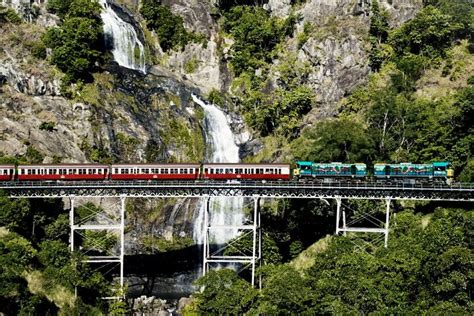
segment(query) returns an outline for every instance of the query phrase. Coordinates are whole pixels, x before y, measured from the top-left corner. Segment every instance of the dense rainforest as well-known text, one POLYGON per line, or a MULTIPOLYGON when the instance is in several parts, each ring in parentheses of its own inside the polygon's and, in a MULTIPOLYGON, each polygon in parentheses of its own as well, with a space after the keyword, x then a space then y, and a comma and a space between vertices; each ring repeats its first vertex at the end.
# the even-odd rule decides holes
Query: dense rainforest
MULTIPOLYGON (((104 30, 100 2, 88 0, 50 0, 20 11, 9 0, 0 5, 0 42, 5 44, 0 56, 5 65, 0 67, 0 104, 5 126, 1 131, 0 163, 29 163, 82 161, 108 163, 114 162, 203 161, 206 143, 201 133, 203 112, 189 107, 190 91, 199 92, 230 115, 239 115, 252 144, 258 143, 242 157, 245 162, 291 162, 297 160, 353 162, 409 162, 451 161, 457 182, 474 183, 474 6, 470 0, 413 0, 412 14, 402 18, 384 1, 370 0, 354 1, 356 8, 340 0, 333 13, 326 1, 197 1, 203 7, 194 7, 187 1, 130 0, 116 1, 134 16, 144 48, 151 75, 118 69, 104 30), (29 92, 31 79, 21 79, 21 74, 29 71, 46 83, 45 93, 29 92), (84 111, 66 123, 61 121, 72 106, 84 111), (209 24, 188 20, 202 10, 206 11, 209 24), (21 109, 27 109, 35 119, 29 121, 20 116, 21 109), (76 126, 74 122, 86 116, 87 125, 76 126), (38 126, 15 132, 28 123, 38 126), (323 18, 312 16, 317 7, 323 18), (51 19, 39 27, 42 16, 51 19), (157 123, 148 125, 152 117, 158 117, 157 123)), ((266 200, 262 207, 263 261, 257 272, 259 288, 251 287, 247 272, 239 274, 230 269, 213 270, 195 282, 196 291, 180 312, 187 315, 206 314, 472 314, 474 222, 473 203, 394 201, 387 249, 376 235, 365 234, 334 235, 334 205, 330 200, 266 200)), ((62 200, 13 200, 0 194, 0 312, 7 315, 56 314, 129 314, 134 307, 126 301, 106 301, 99 298, 125 294, 103 271, 82 263, 82 255, 69 250, 69 214, 62 200)), ((166 252, 191 246, 192 238, 173 233, 173 238, 141 238, 142 246, 149 253, 166 252)), ((366 225, 364 214, 383 220, 382 201, 343 201, 346 212, 366 225)), ((117 237, 109 232, 88 232, 83 247, 101 253, 115 244, 117 237)), ((238 254, 253 247, 250 236, 240 236, 231 242, 225 254, 238 254)), ((76 210, 79 218, 88 218, 101 210, 92 203, 76 210)), ((143 204, 128 205, 130 222, 137 221, 143 204)), ((161 218, 155 211, 146 220, 161 218)), ((132 54, 139 57, 138 47, 132 54)))

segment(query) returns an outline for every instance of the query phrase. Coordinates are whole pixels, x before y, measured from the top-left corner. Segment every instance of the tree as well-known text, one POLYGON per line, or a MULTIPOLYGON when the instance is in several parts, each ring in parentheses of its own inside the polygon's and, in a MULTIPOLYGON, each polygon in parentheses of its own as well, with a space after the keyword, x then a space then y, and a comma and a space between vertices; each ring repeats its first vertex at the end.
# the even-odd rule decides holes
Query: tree
POLYGON ((252 74, 266 63, 270 61, 273 56, 272 51, 281 40, 291 32, 294 23, 296 22, 294 16, 289 17, 286 21, 281 21, 274 17, 270 17, 268 12, 261 7, 251 6, 235 6, 225 12, 222 25, 224 30, 232 35, 235 41, 231 48, 232 57, 230 61, 234 73, 238 76, 244 72, 252 74))
POLYGON ((11 199, 5 196, 0 194, 0 225, 10 230, 21 234, 27 236, 30 231, 30 227, 31 227, 28 223, 30 209, 30 205, 27 199, 11 199))
POLYGON ((310 311, 311 305, 311 298, 312 294, 301 274, 289 265, 283 265, 275 266, 266 266, 259 270, 259 273, 262 274, 263 286, 258 300, 250 313, 272 315, 281 314, 279 315, 294 314, 299 314, 310 311))
POLYGON ((47 47, 52 48, 51 62, 66 74, 65 83, 74 82, 79 80, 92 81, 91 72, 96 68, 96 64, 100 64, 103 60, 102 56, 104 51, 104 40, 102 26, 102 22, 99 15, 101 8, 97 2, 92 2, 88 0, 72 0, 67 9, 67 13, 63 22, 59 27, 50 28, 43 37, 43 41, 47 47))
POLYGON ((201 291, 195 294, 198 301, 197 306, 198 313, 209 314, 243 314, 249 310, 257 296, 257 292, 249 283, 238 277, 234 271, 227 269, 211 270, 203 277, 197 280, 195 284, 201 288, 201 291))
POLYGON ((183 20, 180 16, 174 15, 168 7, 159 3, 159 2, 152 0, 144 0, 140 12, 146 20, 147 27, 156 31, 158 36, 161 48, 165 51, 180 47, 184 47, 191 38, 191 34, 187 32, 183 25, 183 20))
POLYGON ((314 127, 305 129, 299 140, 293 144, 293 151, 296 159, 315 161, 342 162, 369 161, 374 151, 373 142, 365 126, 356 120, 344 117, 342 118, 325 120, 319 123, 314 127))
POLYGON ((419 55, 420 54, 432 58, 444 55, 444 50, 452 45, 453 40, 456 34, 462 27, 462 25, 453 21, 453 19, 450 15, 444 14, 438 9, 432 6, 428 6, 417 13, 414 19, 407 22, 390 34, 389 41, 394 49, 398 57, 408 53, 419 55))
POLYGON ((73 0, 49 0, 47 3, 47 10, 52 13, 54 13, 58 15, 62 18, 64 18, 68 12, 71 4, 73 0))

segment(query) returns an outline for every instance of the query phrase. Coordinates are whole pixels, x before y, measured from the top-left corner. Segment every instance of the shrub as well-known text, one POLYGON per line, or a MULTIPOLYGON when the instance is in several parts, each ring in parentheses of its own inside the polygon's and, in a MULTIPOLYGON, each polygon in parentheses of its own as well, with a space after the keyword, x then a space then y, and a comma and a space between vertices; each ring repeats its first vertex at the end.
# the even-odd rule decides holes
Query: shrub
POLYGON ((179 47, 184 47, 190 40, 190 36, 183 26, 183 19, 179 16, 173 14, 169 8, 152 0, 144 0, 140 12, 146 20, 146 24, 148 28, 155 30, 158 36, 161 48, 165 51, 179 47))
POLYGON ((22 22, 22 20, 21 18, 13 9, 5 7, 0 5, 0 25, 7 23, 18 24, 22 22))
POLYGON ((58 27, 50 28, 43 37, 43 43, 52 49, 51 59, 51 63, 57 66, 60 70, 66 74, 65 83, 74 82, 81 80, 86 81, 93 81, 91 73, 95 68, 97 64, 101 64, 104 47, 102 24, 99 14, 101 9, 97 2, 91 2, 87 0, 72 0, 68 6, 63 23, 58 27))
POLYGON ((45 130, 49 132, 51 132, 55 130, 55 123, 53 122, 45 122, 41 123, 41 124, 39 128, 41 130, 45 130))

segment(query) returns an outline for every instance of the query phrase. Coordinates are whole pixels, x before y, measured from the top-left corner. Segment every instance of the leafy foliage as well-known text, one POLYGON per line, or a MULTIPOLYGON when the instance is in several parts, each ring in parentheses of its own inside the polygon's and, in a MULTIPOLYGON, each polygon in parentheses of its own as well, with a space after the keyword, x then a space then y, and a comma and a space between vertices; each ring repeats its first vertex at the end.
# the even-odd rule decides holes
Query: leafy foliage
POLYGON ((73 0, 49 0, 47 3, 47 10, 52 13, 54 13, 61 17, 61 18, 65 18, 65 17, 69 11, 69 9, 73 0))
POLYGON ((103 61, 104 45, 102 23, 99 15, 101 8, 97 2, 86 0, 73 0, 64 2, 53 2, 52 6, 64 17, 63 23, 58 27, 49 28, 42 40, 46 46, 52 49, 51 59, 51 63, 55 65, 66 74, 64 83, 75 82, 79 80, 86 81, 92 81, 91 72, 103 61))
POLYGON ((394 30, 390 35, 389 41, 397 54, 399 56, 410 53, 413 54, 418 54, 430 57, 442 56, 446 48, 450 47, 455 36, 462 26, 454 21, 452 16, 442 13, 439 9, 429 6, 420 11, 415 18, 402 25, 399 29, 394 30))
POLYGON ((7 23, 18 24, 22 22, 21 18, 13 9, 5 7, 0 5, 0 25, 7 23))
POLYGON ((198 281, 198 285, 204 286, 204 290, 196 295, 197 299, 196 305, 198 313, 221 313, 232 311, 236 313, 267 314, 286 314, 290 313, 307 314, 376 314, 380 313, 405 314, 441 311, 447 314, 457 313, 469 314, 474 308, 470 299, 470 293, 474 279, 472 273, 472 233, 474 226, 474 211, 438 209, 426 226, 422 225, 422 217, 407 211, 398 214, 396 223, 393 225, 389 247, 360 250, 356 245, 357 239, 362 238, 353 236, 332 238, 327 248, 316 254, 314 264, 303 274, 288 265, 266 266, 259 270, 263 281, 261 291, 256 293, 247 287, 250 285, 228 270, 214 271, 198 281), (223 296, 230 298, 224 301, 223 296))
POLYGON ((304 160, 317 161, 338 161, 343 162, 366 161, 370 161, 374 153, 373 143, 369 132, 362 123, 352 119, 343 117, 339 119, 328 120, 318 123, 315 127, 304 130, 302 137, 293 143, 293 154, 295 158, 304 160))
POLYGON ((216 271, 210 271, 195 283, 204 289, 196 294, 198 301, 197 309, 199 313, 208 314, 242 314, 249 309, 256 297, 257 291, 247 282, 238 277, 234 271, 226 269, 216 271))
POLYGON ((98 310, 91 306, 98 306, 102 304, 99 297, 109 295, 109 289, 103 276, 98 272, 92 270, 83 262, 83 258, 71 254, 69 247, 66 243, 69 236, 69 219, 60 200, 37 199, 30 201, 22 199, 10 199, 0 194, 0 312, 8 315, 15 314, 55 314, 59 312, 57 306, 61 306, 61 312, 67 313, 68 308, 90 311, 97 315, 98 310), (78 288, 80 296, 74 303, 74 287, 78 288), (53 302, 47 300, 45 296, 54 300, 53 302))
POLYGON ((232 56, 230 63, 234 72, 237 76, 244 72, 252 73, 270 61, 274 55, 273 51, 277 44, 281 42, 284 37, 292 33, 295 21, 293 16, 284 21, 269 16, 267 11, 260 7, 248 6, 236 6, 224 13, 222 25, 224 30, 232 35, 235 41, 231 49, 232 56))
POLYGON ((388 21, 388 11, 381 9, 379 4, 377 0, 372 1, 372 15, 370 21, 369 36, 370 34, 371 49, 369 57, 369 62, 371 69, 376 71, 379 70, 386 57, 383 44, 385 43, 388 37, 389 26, 388 21))
POLYGON ((192 41, 201 43, 205 40, 202 35, 189 32, 183 27, 183 20, 179 15, 174 15, 168 7, 155 0, 144 0, 140 12, 146 20, 147 27, 155 31, 158 36, 160 45, 164 51, 168 51, 172 49, 183 48, 187 43, 192 41))

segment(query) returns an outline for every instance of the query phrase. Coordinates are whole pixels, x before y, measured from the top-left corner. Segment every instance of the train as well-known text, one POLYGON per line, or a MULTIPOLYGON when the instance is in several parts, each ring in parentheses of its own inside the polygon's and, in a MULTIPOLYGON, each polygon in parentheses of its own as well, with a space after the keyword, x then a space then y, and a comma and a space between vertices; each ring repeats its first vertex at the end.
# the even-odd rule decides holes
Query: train
POLYGON ((273 181, 271 180, 324 182, 341 181, 367 181, 390 182, 442 182, 451 183, 453 178, 453 171, 450 162, 436 162, 420 164, 408 163, 376 163, 369 169, 365 163, 346 163, 334 162, 326 163, 297 160, 293 169, 289 163, 161 163, 127 164, 38 164, 0 165, 0 181, 84 181, 91 180, 100 181, 141 180, 148 181, 181 180, 185 181, 208 180, 225 181, 236 180, 273 181))
POLYGON ((337 162, 325 163, 306 161, 296 161, 296 167, 293 172, 294 176, 300 178, 313 178, 317 179, 330 180, 334 178, 373 179, 380 182, 384 181, 397 182, 413 182, 417 181, 424 182, 442 182, 451 183, 454 175, 450 162, 436 162, 420 164, 410 163, 375 163, 370 171, 365 163, 343 163, 337 162))

